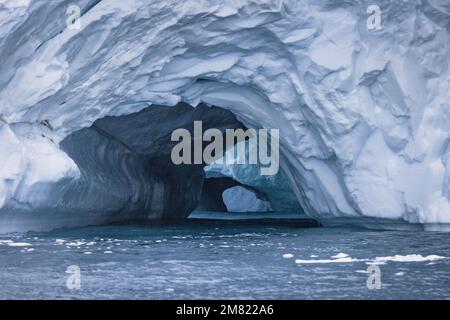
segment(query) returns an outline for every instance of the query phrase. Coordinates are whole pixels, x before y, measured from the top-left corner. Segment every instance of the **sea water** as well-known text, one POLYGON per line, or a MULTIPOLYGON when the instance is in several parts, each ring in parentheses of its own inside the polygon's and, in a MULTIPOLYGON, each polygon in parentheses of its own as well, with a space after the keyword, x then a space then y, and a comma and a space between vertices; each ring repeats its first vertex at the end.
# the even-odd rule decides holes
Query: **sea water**
POLYGON ((78 228, 41 233, 0 235, 0 299, 7 299, 379 299, 450 299, 450 234, 437 232, 378 231, 350 228, 306 228, 258 224, 222 224, 218 222, 175 225, 127 225, 78 228), (374 286, 370 278, 376 270, 380 286, 374 286), (78 276, 79 286, 71 287, 69 277, 78 276), (80 274, 70 273, 74 265, 80 274))

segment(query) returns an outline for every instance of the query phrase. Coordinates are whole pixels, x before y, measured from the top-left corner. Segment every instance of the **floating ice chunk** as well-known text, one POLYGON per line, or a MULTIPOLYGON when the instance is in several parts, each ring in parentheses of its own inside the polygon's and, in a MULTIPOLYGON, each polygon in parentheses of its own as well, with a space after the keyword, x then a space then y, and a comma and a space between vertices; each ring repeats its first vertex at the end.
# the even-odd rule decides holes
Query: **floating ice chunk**
POLYGON ((93 253, 91 252, 88 251, 84 252, 84 254, 89 255, 93 253))
POLYGON ((77 247, 86 243, 83 241, 76 241, 72 242, 66 243, 66 246, 77 246, 77 247))
POLYGON ((371 262, 366 262, 367 265, 382 265, 386 264, 386 261, 369 261, 371 262))
POLYGON ((399 272, 395 273, 396 276, 400 276, 404 275, 404 272, 399 272))
POLYGON ((12 242, 8 243, 9 246, 18 247, 32 246, 31 245, 31 244, 24 242, 12 242))
POLYGON ((107 250, 109 251, 104 251, 104 254, 111 254, 114 252, 107 250))
POLYGON ((404 262, 414 262, 433 261, 443 259, 445 259, 445 257, 436 255, 430 255, 423 257, 425 256, 415 254, 411 254, 409 255, 403 255, 405 256, 400 255, 381 257, 377 257, 375 258, 375 262, 380 261, 385 261, 404 262))
POLYGON ((359 273, 365 273, 363 274, 371 273, 369 271, 365 270, 357 270, 354 272, 359 273))
POLYGON ((287 254, 283 254, 282 257, 287 259, 295 257, 294 256, 294 255, 290 253, 285 253, 287 254))
POLYGON ((337 259, 349 257, 347 254, 343 253, 338 253, 338 254, 331 257, 332 258, 337 259))
POLYGON ((319 264, 338 263, 349 263, 353 262, 366 261, 363 259, 356 259, 349 257, 344 257, 346 258, 330 259, 324 259, 312 260, 308 260, 296 259, 295 262, 297 264, 319 264))
POLYGON ((298 264, 316 264, 323 263, 321 264, 330 263, 339 263, 360 262, 364 262, 368 265, 381 265, 385 264, 389 261, 398 262, 415 262, 434 261, 447 258, 446 257, 435 255, 431 255, 425 256, 415 254, 407 255, 400 255, 381 257, 377 257, 373 259, 360 259, 352 258, 345 254, 340 254, 331 257, 335 259, 321 259, 313 260, 315 259, 307 260, 297 259, 294 261, 298 264))

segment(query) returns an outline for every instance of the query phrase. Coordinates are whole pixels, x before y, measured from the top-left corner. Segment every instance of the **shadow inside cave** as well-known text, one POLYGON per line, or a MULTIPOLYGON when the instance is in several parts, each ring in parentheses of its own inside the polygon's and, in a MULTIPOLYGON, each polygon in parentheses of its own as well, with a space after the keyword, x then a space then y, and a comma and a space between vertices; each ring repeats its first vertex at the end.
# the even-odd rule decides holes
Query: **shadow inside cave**
MULTIPOLYGON (((226 213, 227 209, 221 196, 225 189, 242 184, 229 177, 206 179, 204 169, 207 163, 175 165, 171 160, 171 150, 177 142, 171 141, 171 134, 175 129, 184 128, 193 134, 195 121, 202 121, 203 129, 216 128, 224 134, 226 129, 246 129, 233 113, 222 108, 201 104, 195 108, 183 102, 172 107, 160 106, 150 106, 136 113, 122 116, 109 116, 95 121, 91 127, 80 130, 68 136, 61 144, 62 149, 74 160, 80 170, 81 175, 77 182, 67 186, 61 204, 66 209, 93 214, 100 211, 105 215, 104 224, 142 222, 158 220, 166 222, 184 221, 194 209, 226 213)), ((264 194, 255 189, 255 193, 264 194)))

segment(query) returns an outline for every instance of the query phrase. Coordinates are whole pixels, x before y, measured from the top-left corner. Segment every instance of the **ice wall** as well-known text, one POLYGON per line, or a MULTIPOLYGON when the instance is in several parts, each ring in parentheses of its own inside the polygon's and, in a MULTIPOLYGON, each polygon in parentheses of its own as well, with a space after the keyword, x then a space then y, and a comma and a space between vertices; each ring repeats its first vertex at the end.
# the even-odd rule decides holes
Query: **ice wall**
POLYGON ((313 0, 297 1, 204 1, 84 0, 76 1, 82 12, 79 30, 67 27, 67 9, 74 1, 0 0, 0 205, 0 217, 9 221, 18 216, 11 213, 11 208, 20 208, 36 217, 36 203, 53 203, 58 200, 53 195, 70 181, 80 179, 80 168, 61 148, 60 142, 69 135, 89 126, 99 118, 136 113, 151 104, 173 106, 181 101, 194 105, 203 102, 230 110, 249 128, 280 128, 282 168, 301 206, 307 214, 325 220, 331 217, 373 217, 402 220, 413 223, 450 223, 450 97, 449 56, 450 3, 446 0, 376 1, 313 0), (368 5, 377 4, 381 10, 381 29, 367 29, 368 5))

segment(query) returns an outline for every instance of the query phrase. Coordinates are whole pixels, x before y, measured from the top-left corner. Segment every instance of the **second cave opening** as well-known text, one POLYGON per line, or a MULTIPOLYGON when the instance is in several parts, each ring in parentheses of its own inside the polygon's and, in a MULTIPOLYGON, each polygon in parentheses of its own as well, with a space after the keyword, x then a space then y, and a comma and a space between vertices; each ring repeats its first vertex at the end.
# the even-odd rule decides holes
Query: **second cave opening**
POLYGON ((172 107, 153 105, 133 114, 105 117, 94 122, 92 126, 73 133, 61 143, 63 150, 74 160, 81 172, 79 180, 67 186, 68 192, 63 200, 65 208, 95 214, 100 210, 105 217, 104 223, 113 223, 126 221, 167 220, 178 220, 187 218, 192 211, 199 210, 227 212, 257 212, 286 211, 302 213, 301 208, 282 172, 274 176, 260 176, 258 166, 245 164, 232 166, 215 163, 189 164, 175 165, 171 160, 171 151, 176 142, 171 140, 171 132, 182 127, 190 132, 194 130, 194 122, 202 120, 204 130, 214 127, 224 133, 226 129, 246 129, 233 113, 223 108, 201 104, 194 108, 184 102, 172 107))

